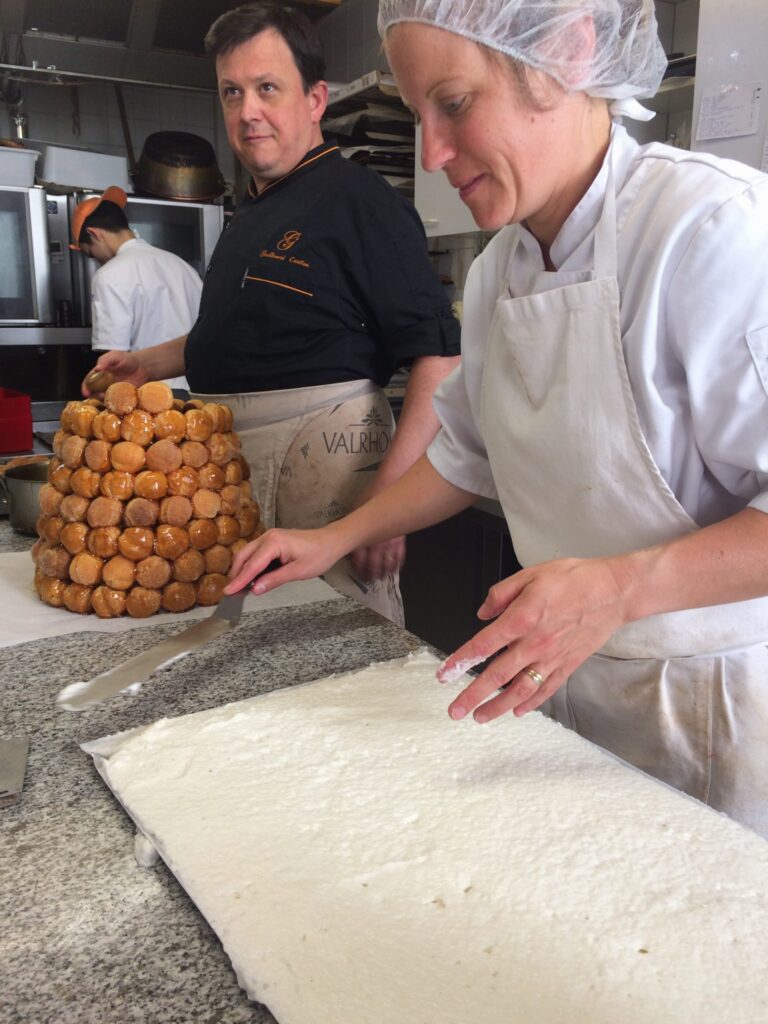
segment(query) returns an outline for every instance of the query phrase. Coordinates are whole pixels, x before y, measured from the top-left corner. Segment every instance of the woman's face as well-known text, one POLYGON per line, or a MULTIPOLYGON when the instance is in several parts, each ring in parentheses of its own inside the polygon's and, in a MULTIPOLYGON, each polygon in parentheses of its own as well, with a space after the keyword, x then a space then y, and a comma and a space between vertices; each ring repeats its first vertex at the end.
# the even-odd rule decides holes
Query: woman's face
MULTIPOLYGON (((525 221, 533 233, 541 239, 558 230, 589 184, 579 170, 586 160, 586 150, 595 145, 594 130, 585 127, 591 120, 589 98, 581 93, 566 94, 547 76, 533 72, 530 77, 533 92, 546 98, 547 110, 534 109, 523 95, 510 66, 473 42, 439 28, 413 23, 400 23, 387 33, 387 54, 404 101, 415 112, 422 126, 422 163, 426 171, 443 170, 481 228, 493 231, 507 224, 525 221)), ((600 142, 601 158, 608 141, 609 125, 606 112, 604 137, 600 142)))

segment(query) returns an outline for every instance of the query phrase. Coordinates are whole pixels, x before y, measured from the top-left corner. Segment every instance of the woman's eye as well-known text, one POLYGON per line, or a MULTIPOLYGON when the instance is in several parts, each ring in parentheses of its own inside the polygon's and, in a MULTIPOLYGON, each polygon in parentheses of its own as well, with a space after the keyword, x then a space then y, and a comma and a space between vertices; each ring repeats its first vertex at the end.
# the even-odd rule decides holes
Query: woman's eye
POLYGON ((225 100, 227 99, 231 99, 237 95, 238 95, 239 91, 237 87, 231 86, 226 86, 222 91, 222 96, 225 100))
POLYGON ((261 90, 267 93, 271 93, 275 91, 276 87, 274 83, 264 82, 261 86, 261 90))
POLYGON ((466 96, 462 96, 444 102, 442 106, 444 113, 449 116, 456 115, 462 111, 466 102, 466 96))

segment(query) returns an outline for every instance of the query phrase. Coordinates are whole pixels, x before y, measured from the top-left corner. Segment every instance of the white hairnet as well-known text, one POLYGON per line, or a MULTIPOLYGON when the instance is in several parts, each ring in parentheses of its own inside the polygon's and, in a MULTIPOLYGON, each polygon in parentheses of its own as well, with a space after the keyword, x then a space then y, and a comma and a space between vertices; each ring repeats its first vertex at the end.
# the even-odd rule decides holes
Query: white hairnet
POLYGON ((658 37, 653 0, 379 0, 378 26, 382 39, 390 26, 399 22, 418 22, 442 28, 503 53, 527 65, 547 73, 570 92, 579 91, 595 96, 616 99, 651 96, 656 92, 668 62, 658 37), (577 30, 577 25, 583 26, 585 17, 593 20, 596 44, 586 59, 583 51, 584 33, 577 30))

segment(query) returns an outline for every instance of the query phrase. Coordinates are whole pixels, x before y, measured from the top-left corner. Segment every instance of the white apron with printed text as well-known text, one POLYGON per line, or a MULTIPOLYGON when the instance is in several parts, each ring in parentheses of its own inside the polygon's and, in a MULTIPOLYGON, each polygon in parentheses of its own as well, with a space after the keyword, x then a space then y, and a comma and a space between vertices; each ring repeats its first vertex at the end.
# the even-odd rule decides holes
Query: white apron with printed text
MULTIPOLYGON (((199 396, 205 400, 228 404, 234 412, 234 429, 241 437, 243 453, 251 469, 251 485, 260 506, 264 526, 300 529, 321 527, 348 514, 373 477, 389 447, 394 433, 394 418, 384 391, 368 379, 340 383, 266 392, 199 396)), ((386 575, 382 579, 366 581, 359 578, 347 557, 334 564, 322 577, 332 586, 401 626, 405 623, 398 571, 386 575)))

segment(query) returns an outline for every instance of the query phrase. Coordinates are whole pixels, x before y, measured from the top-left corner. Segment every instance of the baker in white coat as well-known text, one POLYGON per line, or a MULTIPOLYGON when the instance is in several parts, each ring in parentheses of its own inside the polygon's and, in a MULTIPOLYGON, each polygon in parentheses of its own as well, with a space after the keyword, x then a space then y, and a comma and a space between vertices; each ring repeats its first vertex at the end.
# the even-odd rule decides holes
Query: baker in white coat
MULTIPOLYGON (((203 282, 194 269, 174 253, 148 244, 131 230, 124 211, 127 201, 126 193, 117 186, 112 186, 99 197, 90 197, 77 205, 73 217, 74 244, 69 246, 100 262, 92 283, 92 348, 97 351, 114 350, 131 351, 151 347, 187 333, 197 319, 203 282)), ((173 377, 166 381, 172 388, 187 389, 186 377, 173 377)))
POLYGON ((381 0, 380 26, 402 95, 421 120, 425 169, 443 169, 483 229, 501 229, 471 270, 464 294, 461 366, 435 395, 442 429, 424 458, 389 491, 322 532, 268 533, 237 556, 230 590, 239 587, 277 556, 285 564, 253 585, 258 592, 320 571, 342 551, 441 520, 484 496, 500 499, 523 570, 493 587, 478 614, 491 623, 447 660, 438 677, 447 680, 495 655, 494 660, 449 705, 455 720, 473 712, 478 723, 539 708, 635 765, 768 835, 768 285, 762 255, 768 231, 768 177, 740 164, 655 144, 639 147, 620 124, 621 116, 645 116, 635 97, 654 94, 665 67, 651 0, 522 0, 464 4, 425 0, 381 0))

